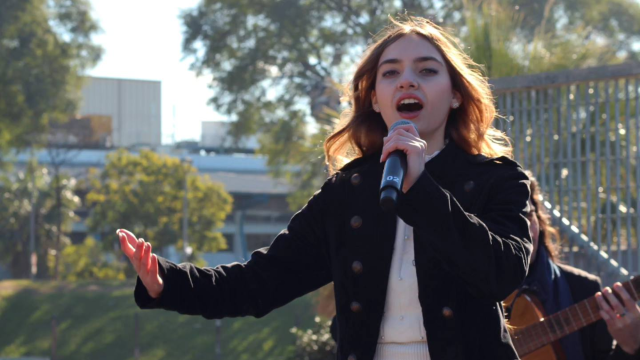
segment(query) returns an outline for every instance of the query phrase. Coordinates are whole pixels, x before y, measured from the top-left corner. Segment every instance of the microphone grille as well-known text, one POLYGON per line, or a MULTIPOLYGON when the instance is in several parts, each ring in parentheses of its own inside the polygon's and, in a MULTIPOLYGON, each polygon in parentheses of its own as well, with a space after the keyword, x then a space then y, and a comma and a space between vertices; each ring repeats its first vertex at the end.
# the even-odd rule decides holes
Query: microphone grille
POLYGON ((399 120, 392 124, 388 132, 390 133, 396 128, 400 126, 408 125, 412 125, 416 130, 416 131, 418 130, 415 124, 412 122, 411 121, 402 119, 403 120, 399 120))

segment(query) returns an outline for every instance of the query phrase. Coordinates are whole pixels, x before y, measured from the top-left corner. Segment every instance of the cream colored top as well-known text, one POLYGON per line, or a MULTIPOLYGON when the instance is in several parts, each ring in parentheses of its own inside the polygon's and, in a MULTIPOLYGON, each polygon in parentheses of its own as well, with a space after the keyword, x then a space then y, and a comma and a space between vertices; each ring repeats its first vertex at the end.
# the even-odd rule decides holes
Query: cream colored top
MULTIPOLYGON (((375 359, 379 360, 404 359, 429 359, 426 332, 424 325, 421 306, 418 297, 418 289, 417 276, 415 264, 413 228, 398 218, 397 223, 395 240, 384 311, 375 359)), ((440 151, 426 157, 425 162, 435 157, 440 151)))

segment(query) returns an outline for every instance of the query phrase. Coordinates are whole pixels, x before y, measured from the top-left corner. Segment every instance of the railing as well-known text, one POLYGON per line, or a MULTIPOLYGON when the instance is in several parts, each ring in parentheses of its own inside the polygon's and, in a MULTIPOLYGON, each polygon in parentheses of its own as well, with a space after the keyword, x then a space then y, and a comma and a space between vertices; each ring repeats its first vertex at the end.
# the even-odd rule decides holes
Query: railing
POLYGON ((568 263, 575 264, 580 251, 590 251, 604 258, 584 270, 599 273, 614 263, 632 274, 640 273, 640 254, 638 250, 640 235, 640 141, 640 64, 625 64, 491 80, 499 111, 504 118, 496 120, 496 127, 506 132, 513 141, 515 159, 535 174, 555 211, 565 217, 569 224, 563 222, 557 223, 566 241, 563 248, 568 263), (574 229, 581 234, 577 238, 574 229))

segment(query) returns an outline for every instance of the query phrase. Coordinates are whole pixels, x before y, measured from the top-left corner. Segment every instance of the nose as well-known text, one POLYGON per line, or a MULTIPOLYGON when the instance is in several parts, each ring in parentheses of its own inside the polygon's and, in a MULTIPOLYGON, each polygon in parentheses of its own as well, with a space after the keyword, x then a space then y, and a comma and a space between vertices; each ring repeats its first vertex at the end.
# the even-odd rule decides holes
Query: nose
POLYGON ((399 90, 414 90, 418 88, 418 83, 411 74, 407 74, 405 73, 400 80, 397 85, 399 90))

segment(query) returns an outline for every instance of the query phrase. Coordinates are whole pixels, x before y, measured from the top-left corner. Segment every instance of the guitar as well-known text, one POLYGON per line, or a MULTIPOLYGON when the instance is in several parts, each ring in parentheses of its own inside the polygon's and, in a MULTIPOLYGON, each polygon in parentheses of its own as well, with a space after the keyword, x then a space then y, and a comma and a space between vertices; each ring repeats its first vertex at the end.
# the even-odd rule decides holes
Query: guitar
MULTIPOLYGON (((517 292, 513 292, 503 303, 512 304, 510 314, 510 332, 513 344, 518 354, 523 360, 552 359, 563 359, 564 355, 559 344, 559 339, 601 319, 599 306, 594 296, 580 302, 550 316, 546 316, 540 302, 532 294, 523 293, 513 302, 517 292)), ((640 287, 640 276, 621 284, 635 301, 639 301, 640 287)))

